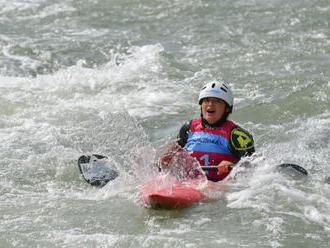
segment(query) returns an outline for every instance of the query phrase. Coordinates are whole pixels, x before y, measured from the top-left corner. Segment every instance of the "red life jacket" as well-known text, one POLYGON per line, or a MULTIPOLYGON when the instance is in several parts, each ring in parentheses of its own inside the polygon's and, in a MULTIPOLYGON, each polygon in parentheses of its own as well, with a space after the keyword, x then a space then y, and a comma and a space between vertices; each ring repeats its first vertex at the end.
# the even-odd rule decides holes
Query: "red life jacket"
MULTIPOLYGON (((210 166, 217 166, 221 161, 226 160, 236 164, 240 159, 232 153, 229 149, 229 142, 231 130, 237 126, 231 121, 225 121, 221 126, 214 129, 210 129, 202 125, 202 121, 200 117, 196 119, 192 120, 189 131, 188 136, 187 142, 184 148, 189 152, 191 152, 191 156, 195 158, 199 161, 201 165, 210 166)), ((223 179, 230 173, 219 175, 217 174, 217 170, 207 170, 206 173, 208 179, 214 181, 218 181, 223 179)))

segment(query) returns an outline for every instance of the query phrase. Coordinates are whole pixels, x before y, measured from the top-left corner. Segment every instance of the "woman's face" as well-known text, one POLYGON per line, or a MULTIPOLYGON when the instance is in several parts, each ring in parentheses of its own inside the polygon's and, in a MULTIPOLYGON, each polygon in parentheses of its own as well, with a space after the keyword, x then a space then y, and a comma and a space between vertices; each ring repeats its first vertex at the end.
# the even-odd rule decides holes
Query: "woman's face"
POLYGON ((209 124, 213 124, 217 122, 223 115, 226 111, 226 103, 222 100, 217 98, 209 97, 210 98, 205 98, 202 100, 201 109, 203 117, 209 124))

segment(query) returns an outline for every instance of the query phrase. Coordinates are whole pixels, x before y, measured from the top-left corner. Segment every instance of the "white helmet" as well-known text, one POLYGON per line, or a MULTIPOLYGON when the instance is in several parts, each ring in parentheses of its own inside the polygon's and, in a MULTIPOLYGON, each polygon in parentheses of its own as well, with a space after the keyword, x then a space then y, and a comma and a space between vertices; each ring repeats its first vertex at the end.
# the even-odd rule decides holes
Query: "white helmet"
POLYGON ((220 99, 224 101, 228 104, 230 108, 232 108, 234 102, 233 95, 230 89, 226 83, 218 81, 212 81, 208 83, 201 89, 198 100, 200 105, 202 100, 202 99, 210 97, 212 97, 220 99))

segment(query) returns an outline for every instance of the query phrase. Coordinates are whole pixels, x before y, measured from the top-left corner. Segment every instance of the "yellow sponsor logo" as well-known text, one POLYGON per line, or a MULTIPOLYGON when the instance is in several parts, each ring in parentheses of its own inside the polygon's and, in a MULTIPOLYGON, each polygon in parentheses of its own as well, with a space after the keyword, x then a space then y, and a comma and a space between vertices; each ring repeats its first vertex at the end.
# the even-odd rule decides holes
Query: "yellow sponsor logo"
POLYGON ((235 147, 238 149, 244 149, 249 148, 249 144, 251 147, 252 142, 252 139, 244 132, 240 130, 236 129, 235 128, 232 132, 232 143, 234 144, 237 142, 233 142, 233 138, 235 138, 239 144, 239 147, 235 147))

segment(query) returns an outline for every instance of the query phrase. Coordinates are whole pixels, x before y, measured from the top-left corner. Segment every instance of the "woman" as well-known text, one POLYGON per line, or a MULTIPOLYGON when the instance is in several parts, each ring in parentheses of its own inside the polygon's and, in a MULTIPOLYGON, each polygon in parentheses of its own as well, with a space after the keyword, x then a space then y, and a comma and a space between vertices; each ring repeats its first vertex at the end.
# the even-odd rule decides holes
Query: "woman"
POLYGON ((244 156, 249 156, 255 151, 254 146, 253 137, 246 131, 227 118, 232 111, 233 107, 233 96, 231 91, 227 84, 219 81, 214 81, 206 84, 201 90, 199 96, 199 104, 201 107, 201 117, 192 120, 181 127, 178 137, 178 146, 170 148, 171 151, 161 157, 161 167, 168 165, 174 153, 182 148, 187 151, 189 155, 195 158, 203 166, 217 166, 217 170, 210 169, 205 171, 207 178, 212 181, 218 181, 224 179, 229 173, 232 167, 244 156))

